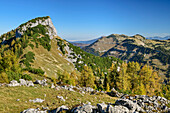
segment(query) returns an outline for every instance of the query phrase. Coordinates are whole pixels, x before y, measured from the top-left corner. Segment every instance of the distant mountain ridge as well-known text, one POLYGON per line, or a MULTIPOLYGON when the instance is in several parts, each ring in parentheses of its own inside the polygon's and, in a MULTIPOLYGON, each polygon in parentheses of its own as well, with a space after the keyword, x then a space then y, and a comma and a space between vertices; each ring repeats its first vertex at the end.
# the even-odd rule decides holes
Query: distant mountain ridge
POLYGON ((161 75, 167 75, 167 77, 169 76, 170 72, 168 71, 170 68, 170 40, 153 40, 147 39, 141 35, 137 34, 138 35, 131 36, 115 34, 111 34, 111 35, 104 37, 103 37, 99 39, 95 42, 83 48, 85 51, 95 54, 98 52, 100 56, 104 57, 107 56, 112 56, 128 62, 129 61, 137 61, 137 62, 145 64, 148 63, 153 66, 156 70, 161 70, 159 71, 161 75))
POLYGON ((83 41, 70 41, 68 42, 74 43, 78 43, 87 44, 91 44, 98 40, 100 38, 97 38, 95 39, 83 41))
POLYGON ((146 37, 146 39, 155 40, 153 39, 160 40, 166 40, 170 39, 170 36, 161 37, 159 36, 154 36, 152 37, 146 37))

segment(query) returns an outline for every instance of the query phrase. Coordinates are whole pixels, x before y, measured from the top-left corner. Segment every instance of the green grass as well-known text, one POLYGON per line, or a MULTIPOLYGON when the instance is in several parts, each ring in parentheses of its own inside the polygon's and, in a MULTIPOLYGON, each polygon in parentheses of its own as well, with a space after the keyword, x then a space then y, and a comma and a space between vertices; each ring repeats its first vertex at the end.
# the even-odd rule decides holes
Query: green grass
POLYGON ((18 113, 24 110, 25 109, 31 108, 35 108, 39 107, 40 109, 42 108, 41 106, 47 107, 47 105, 50 109, 54 109, 62 105, 66 105, 67 107, 71 108, 82 103, 92 102, 92 105, 97 105, 95 104, 104 102, 109 103, 114 103, 117 98, 113 97, 111 97, 105 94, 101 95, 79 94, 81 93, 76 92, 72 92, 67 90, 57 90, 46 87, 42 87, 39 85, 37 85, 37 88, 33 87, 23 87, 25 86, 17 87, 0 87, 0 112, 3 113, 18 113), (28 101, 31 99, 35 99, 38 98, 45 99, 46 100, 42 103, 33 103, 28 101), (57 96, 63 96, 66 101, 64 102, 57 98, 57 96), (15 101, 18 99, 20 99, 20 101, 15 101), (46 97, 43 96, 46 94, 46 97), (67 96, 67 100, 66 98, 67 96))

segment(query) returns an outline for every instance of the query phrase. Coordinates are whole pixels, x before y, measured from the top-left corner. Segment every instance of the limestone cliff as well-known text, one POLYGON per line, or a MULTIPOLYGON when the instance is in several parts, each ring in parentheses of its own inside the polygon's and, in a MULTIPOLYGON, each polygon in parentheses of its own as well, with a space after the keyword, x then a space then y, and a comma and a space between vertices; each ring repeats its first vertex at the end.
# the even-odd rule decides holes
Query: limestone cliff
POLYGON ((47 33, 50 37, 50 39, 53 39, 53 36, 57 36, 57 32, 55 27, 54 26, 50 17, 48 16, 46 17, 39 17, 29 21, 19 26, 16 31, 16 37, 21 37, 19 36, 23 35, 24 31, 26 31, 28 28, 32 28, 36 26, 41 24, 42 25, 46 26, 47 30, 46 35, 47 33))

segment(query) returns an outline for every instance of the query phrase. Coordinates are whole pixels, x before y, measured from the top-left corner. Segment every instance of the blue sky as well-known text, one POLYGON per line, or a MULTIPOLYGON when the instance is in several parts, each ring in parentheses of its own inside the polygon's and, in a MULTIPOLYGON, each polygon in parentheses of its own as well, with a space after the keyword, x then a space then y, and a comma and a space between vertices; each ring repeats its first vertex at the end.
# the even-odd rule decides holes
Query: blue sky
POLYGON ((97 38, 101 36, 107 35, 115 33, 116 34, 120 34, 131 35, 140 34, 144 36, 163 36, 170 35, 170 0, 0 0, 0 34, 2 34, 16 28, 21 24, 27 21, 36 17, 45 16, 49 15, 52 19, 54 25, 58 31, 58 35, 65 39, 70 40, 85 40, 97 38))

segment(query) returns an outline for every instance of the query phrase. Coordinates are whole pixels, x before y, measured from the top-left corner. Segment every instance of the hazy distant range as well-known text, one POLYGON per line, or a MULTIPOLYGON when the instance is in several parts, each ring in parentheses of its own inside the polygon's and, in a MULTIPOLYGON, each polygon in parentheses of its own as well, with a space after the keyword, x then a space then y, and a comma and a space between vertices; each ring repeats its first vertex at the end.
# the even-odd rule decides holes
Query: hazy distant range
MULTIPOLYGON (((101 38, 97 38, 95 39, 83 41, 79 40, 81 41, 68 41, 71 43, 76 46, 82 47, 87 46, 93 43, 99 39, 101 38)), ((159 36, 155 36, 153 37, 146 37, 146 39, 155 40, 166 40, 170 39, 170 36, 161 37, 159 36)))

